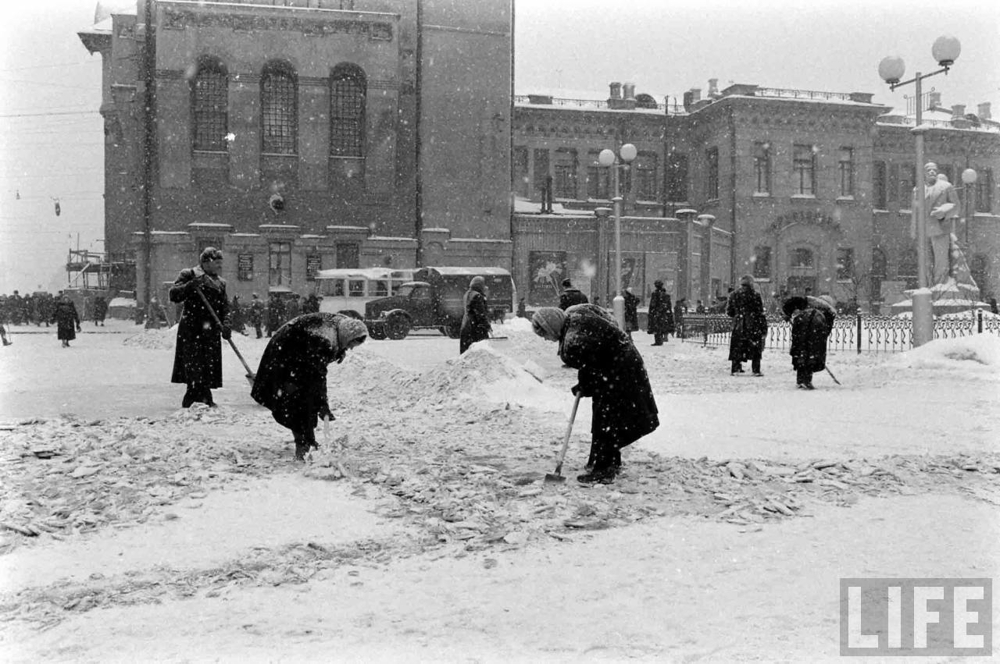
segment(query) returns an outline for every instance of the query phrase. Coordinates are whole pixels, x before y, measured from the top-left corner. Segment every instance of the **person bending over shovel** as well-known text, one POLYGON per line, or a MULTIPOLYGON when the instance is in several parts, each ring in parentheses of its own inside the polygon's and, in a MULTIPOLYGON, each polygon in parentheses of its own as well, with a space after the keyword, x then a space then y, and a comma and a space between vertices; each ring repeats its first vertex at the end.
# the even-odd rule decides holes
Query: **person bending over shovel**
POLYGON ((270 339, 262 357, 250 395, 256 402, 270 409, 276 422, 292 431, 296 447, 295 458, 303 461, 310 448, 316 448, 315 430, 319 418, 335 420, 327 402, 327 365, 334 361, 343 362, 347 351, 361 344, 367 338, 367 329, 362 321, 338 314, 312 313, 300 316, 280 327, 270 339))
POLYGON ((621 468, 621 449, 653 431, 659 426, 658 411, 642 358, 625 332, 605 316, 595 314, 587 305, 577 305, 564 311, 555 307, 542 307, 532 317, 532 328, 538 336, 559 343, 559 355, 567 366, 578 369, 578 384, 572 388, 573 394, 592 398, 592 443, 587 473, 576 478, 582 483, 611 483, 621 468))

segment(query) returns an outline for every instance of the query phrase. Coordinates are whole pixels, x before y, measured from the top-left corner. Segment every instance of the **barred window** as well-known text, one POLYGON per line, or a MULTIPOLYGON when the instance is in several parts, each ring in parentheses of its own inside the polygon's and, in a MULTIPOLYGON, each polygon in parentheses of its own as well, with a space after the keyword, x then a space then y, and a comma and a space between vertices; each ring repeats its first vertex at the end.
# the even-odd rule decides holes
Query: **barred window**
POLYGON ((796 195, 815 195, 815 154, 812 145, 793 145, 793 163, 794 191, 796 195))
POLYGON ((771 193, 771 162, 770 143, 766 142, 754 142, 754 156, 753 160, 755 180, 755 193, 771 193))
POLYGON ((758 279, 771 279, 771 246, 755 246, 753 265, 753 276, 758 279))
POLYGON ((883 161, 875 161, 873 171, 873 193, 874 197, 873 204, 876 209, 887 209, 887 203, 888 185, 886 163, 883 161))
POLYGON ((555 151, 554 177, 554 196, 559 198, 577 199, 577 151, 573 149, 566 149, 562 148, 555 151))
POLYGON ((688 199, 688 158, 686 154, 674 153, 669 155, 667 162, 667 200, 671 202, 686 202, 688 199))
POLYGON ((792 268, 812 268, 814 264, 814 256, 813 251, 807 248, 795 248, 790 251, 789 260, 789 266, 792 268))
POLYGON ((330 100, 330 134, 331 138, 330 155, 340 157, 363 157, 366 102, 366 81, 363 72, 355 67, 338 67, 334 71, 331 81, 330 100))
POLYGON ((658 170, 657 155, 653 153, 644 152, 639 154, 633 166, 636 189, 635 194, 637 200, 650 201, 656 201, 658 194, 658 170))
POLYGON ((917 181, 916 176, 916 168, 911 164, 898 165, 899 179, 898 183, 899 189, 899 194, 898 199, 901 205, 906 209, 912 209, 914 193, 917 181))
POLYGON ((993 179, 991 167, 979 170, 976 185, 975 208, 977 212, 990 213, 992 209, 992 199, 993 179))
POLYGON ((193 127, 193 149, 204 151, 226 151, 228 147, 226 137, 228 133, 228 76, 226 70, 217 60, 207 60, 200 63, 197 73, 191 84, 191 96, 193 127))
POLYGON ((706 152, 707 166, 707 185, 706 198, 710 200, 718 199, 720 191, 719 158, 719 151, 717 147, 712 147, 706 152))
POLYGON ((840 150, 839 163, 839 195, 842 197, 853 197, 855 188, 854 185, 854 173, 855 169, 854 160, 854 149, 851 147, 842 147, 840 150))
POLYGON ((263 72, 261 83, 262 127, 262 152, 272 154, 296 154, 296 82, 293 73, 282 65, 269 65, 263 72))
POLYGON ((587 195, 589 199, 608 200, 611 198, 610 171, 612 169, 600 165, 598 161, 599 153, 595 151, 591 151, 588 156, 589 162, 587 169, 587 195))
POLYGON ((851 280, 854 276, 854 252, 853 248, 848 248, 842 247, 837 249, 837 262, 836 267, 838 280, 851 280))
POLYGON ((269 245, 269 286, 291 286, 291 244, 287 242, 271 242, 269 245))

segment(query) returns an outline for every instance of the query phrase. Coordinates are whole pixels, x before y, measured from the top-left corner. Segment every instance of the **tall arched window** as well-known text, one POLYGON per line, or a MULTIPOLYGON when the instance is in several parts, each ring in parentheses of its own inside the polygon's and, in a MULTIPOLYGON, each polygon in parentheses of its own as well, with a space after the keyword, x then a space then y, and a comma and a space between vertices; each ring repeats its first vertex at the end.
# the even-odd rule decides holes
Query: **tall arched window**
POLYGON ((297 109, 296 81, 295 76, 289 67, 283 64, 269 64, 264 69, 261 81, 262 149, 262 153, 277 154, 296 154, 297 109))
POLYGON ((228 145, 226 138, 228 132, 228 74, 222 63, 213 58, 206 58, 199 63, 196 75, 191 83, 192 125, 193 149, 199 151, 227 151, 228 145))
POLYGON ((881 248, 875 247, 872 251, 872 264, 871 271, 872 275, 884 279, 887 275, 887 258, 885 253, 881 248))
POLYGON ((331 77, 330 100, 330 155, 336 157, 363 157, 367 85, 364 73, 358 68, 352 65, 342 65, 335 68, 331 77))

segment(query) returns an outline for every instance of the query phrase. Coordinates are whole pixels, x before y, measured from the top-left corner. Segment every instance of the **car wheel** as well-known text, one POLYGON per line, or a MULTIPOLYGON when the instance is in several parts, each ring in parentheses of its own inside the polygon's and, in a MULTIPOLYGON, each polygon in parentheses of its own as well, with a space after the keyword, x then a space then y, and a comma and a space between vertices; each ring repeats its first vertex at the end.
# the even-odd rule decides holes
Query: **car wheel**
POLYGON ((388 338, 394 340, 400 340, 405 338, 409 332, 410 326, 409 322, 406 317, 400 314, 396 314, 388 317, 385 323, 385 333, 388 338))

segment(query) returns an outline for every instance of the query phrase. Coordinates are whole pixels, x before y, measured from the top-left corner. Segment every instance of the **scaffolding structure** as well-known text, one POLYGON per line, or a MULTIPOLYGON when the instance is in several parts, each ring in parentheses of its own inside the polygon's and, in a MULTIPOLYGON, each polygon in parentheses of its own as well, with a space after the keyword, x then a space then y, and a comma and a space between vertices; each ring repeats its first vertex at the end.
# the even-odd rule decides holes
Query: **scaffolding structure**
POLYGON ((117 290, 134 286, 135 262, 124 254, 108 254, 88 250, 70 249, 66 266, 67 276, 67 288, 73 290, 100 291, 117 290))

